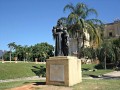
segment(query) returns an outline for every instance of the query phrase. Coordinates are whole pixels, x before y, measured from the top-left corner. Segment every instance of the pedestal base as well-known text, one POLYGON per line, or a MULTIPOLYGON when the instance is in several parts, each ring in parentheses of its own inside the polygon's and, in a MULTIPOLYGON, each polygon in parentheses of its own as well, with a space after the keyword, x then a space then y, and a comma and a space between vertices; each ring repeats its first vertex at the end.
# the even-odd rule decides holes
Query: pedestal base
POLYGON ((59 56, 55 57, 49 57, 51 58, 47 60, 46 63, 46 84, 51 85, 51 84, 54 85, 58 85, 73 86, 75 84, 82 82, 81 66, 81 60, 77 59, 77 57, 67 56, 59 56))

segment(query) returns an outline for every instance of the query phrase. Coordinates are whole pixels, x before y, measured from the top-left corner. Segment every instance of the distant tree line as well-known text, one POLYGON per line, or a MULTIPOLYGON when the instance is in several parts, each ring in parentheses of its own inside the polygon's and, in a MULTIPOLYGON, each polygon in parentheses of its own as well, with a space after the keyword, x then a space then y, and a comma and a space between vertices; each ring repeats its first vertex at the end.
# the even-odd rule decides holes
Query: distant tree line
POLYGON ((53 46, 48 44, 48 43, 45 42, 44 44, 44 42, 42 43, 35 44, 34 46, 29 46, 25 45, 25 46, 18 45, 14 42, 10 43, 9 42, 8 46, 10 49, 10 51, 6 52, 3 57, 4 57, 4 60, 10 60, 10 61, 15 59, 15 58, 19 61, 35 61, 36 58, 38 61, 42 61, 42 62, 49 58, 50 57, 54 55, 53 53, 54 47, 53 46))

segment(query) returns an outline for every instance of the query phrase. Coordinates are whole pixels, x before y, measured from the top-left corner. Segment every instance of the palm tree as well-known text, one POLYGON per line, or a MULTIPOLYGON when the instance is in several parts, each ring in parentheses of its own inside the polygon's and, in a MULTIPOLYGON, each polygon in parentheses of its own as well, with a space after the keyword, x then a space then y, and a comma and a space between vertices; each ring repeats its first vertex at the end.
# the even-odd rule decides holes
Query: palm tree
POLYGON ((117 61, 120 61, 120 36, 118 39, 114 39, 112 42, 113 48, 115 55, 115 63, 117 63, 117 61))
POLYGON ((23 54, 24 62, 28 59, 27 56, 28 58, 28 54, 27 50, 28 46, 26 44, 22 49, 23 54))
POLYGON ((9 43, 8 46, 10 49, 10 55, 9 53, 10 63, 11 61, 11 57, 12 49, 13 51, 16 47, 16 46, 15 42, 11 42, 13 43, 9 43))
MULTIPOLYGON (((86 19, 88 18, 90 14, 95 14, 97 17, 97 13, 96 10, 92 8, 88 8, 86 4, 82 3, 78 3, 78 5, 77 3, 75 7, 73 4, 68 4, 64 7, 64 11, 69 10, 70 10, 70 14, 68 16, 67 20, 69 33, 71 34, 70 36, 74 38, 75 37, 77 37, 77 41, 78 47, 79 48, 80 44, 79 46, 79 38, 82 37, 83 45, 82 47, 84 48, 84 43, 85 37, 84 32, 86 31, 90 34, 90 38, 91 36, 95 36, 97 38, 98 44, 100 40, 98 39, 100 39, 98 34, 96 30, 97 25, 96 26, 94 25, 99 23, 100 25, 101 23, 101 21, 97 19, 86 19)), ((78 49, 78 53, 79 53, 79 49, 78 49)))
POLYGON ((115 54, 113 46, 111 41, 107 40, 104 41, 106 42, 103 42, 99 50, 98 57, 101 63, 104 67, 106 70, 107 66, 106 68, 107 63, 115 63, 115 54))
POLYGON ((16 48, 15 54, 18 60, 19 59, 20 60, 22 56, 22 46, 21 45, 17 45, 16 48))

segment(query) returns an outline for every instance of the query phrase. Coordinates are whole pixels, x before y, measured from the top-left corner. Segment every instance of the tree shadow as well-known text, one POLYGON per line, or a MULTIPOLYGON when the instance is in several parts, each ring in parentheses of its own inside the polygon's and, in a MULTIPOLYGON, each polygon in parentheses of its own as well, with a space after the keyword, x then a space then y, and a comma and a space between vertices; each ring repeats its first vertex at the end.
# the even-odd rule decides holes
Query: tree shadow
POLYGON ((82 68, 82 71, 89 71, 91 69, 87 68, 82 68))
POLYGON ((35 66, 31 66, 36 69, 40 69, 40 67, 35 66))
POLYGON ((96 78, 101 78, 99 76, 90 74, 83 74, 89 77, 96 78))
POLYGON ((31 82, 27 81, 29 82, 24 82, 24 84, 28 84, 33 83, 33 85, 37 86, 42 85, 46 85, 46 82, 42 81, 38 82, 33 82, 35 81, 31 82))
POLYGON ((41 85, 46 85, 46 82, 34 82, 33 86, 34 85, 38 86, 41 85))
POLYGON ((39 76, 44 77, 46 76, 46 68, 43 66, 38 67, 36 66, 31 66, 34 68, 30 70, 32 70, 32 73, 33 71, 36 75, 37 76, 41 77, 39 76))
POLYGON ((89 75, 90 77, 95 78, 101 78, 96 75, 89 75))

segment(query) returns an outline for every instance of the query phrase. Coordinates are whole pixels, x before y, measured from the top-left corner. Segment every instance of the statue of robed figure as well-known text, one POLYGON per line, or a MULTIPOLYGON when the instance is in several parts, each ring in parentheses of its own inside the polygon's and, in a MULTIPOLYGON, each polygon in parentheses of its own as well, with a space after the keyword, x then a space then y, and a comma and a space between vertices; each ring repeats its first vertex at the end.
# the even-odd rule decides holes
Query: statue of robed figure
POLYGON ((62 25, 62 21, 59 20, 57 23, 57 26, 53 27, 52 31, 54 36, 55 36, 55 56, 64 56, 62 55, 67 56, 68 56, 69 50, 69 35, 67 31, 67 28, 62 25))

